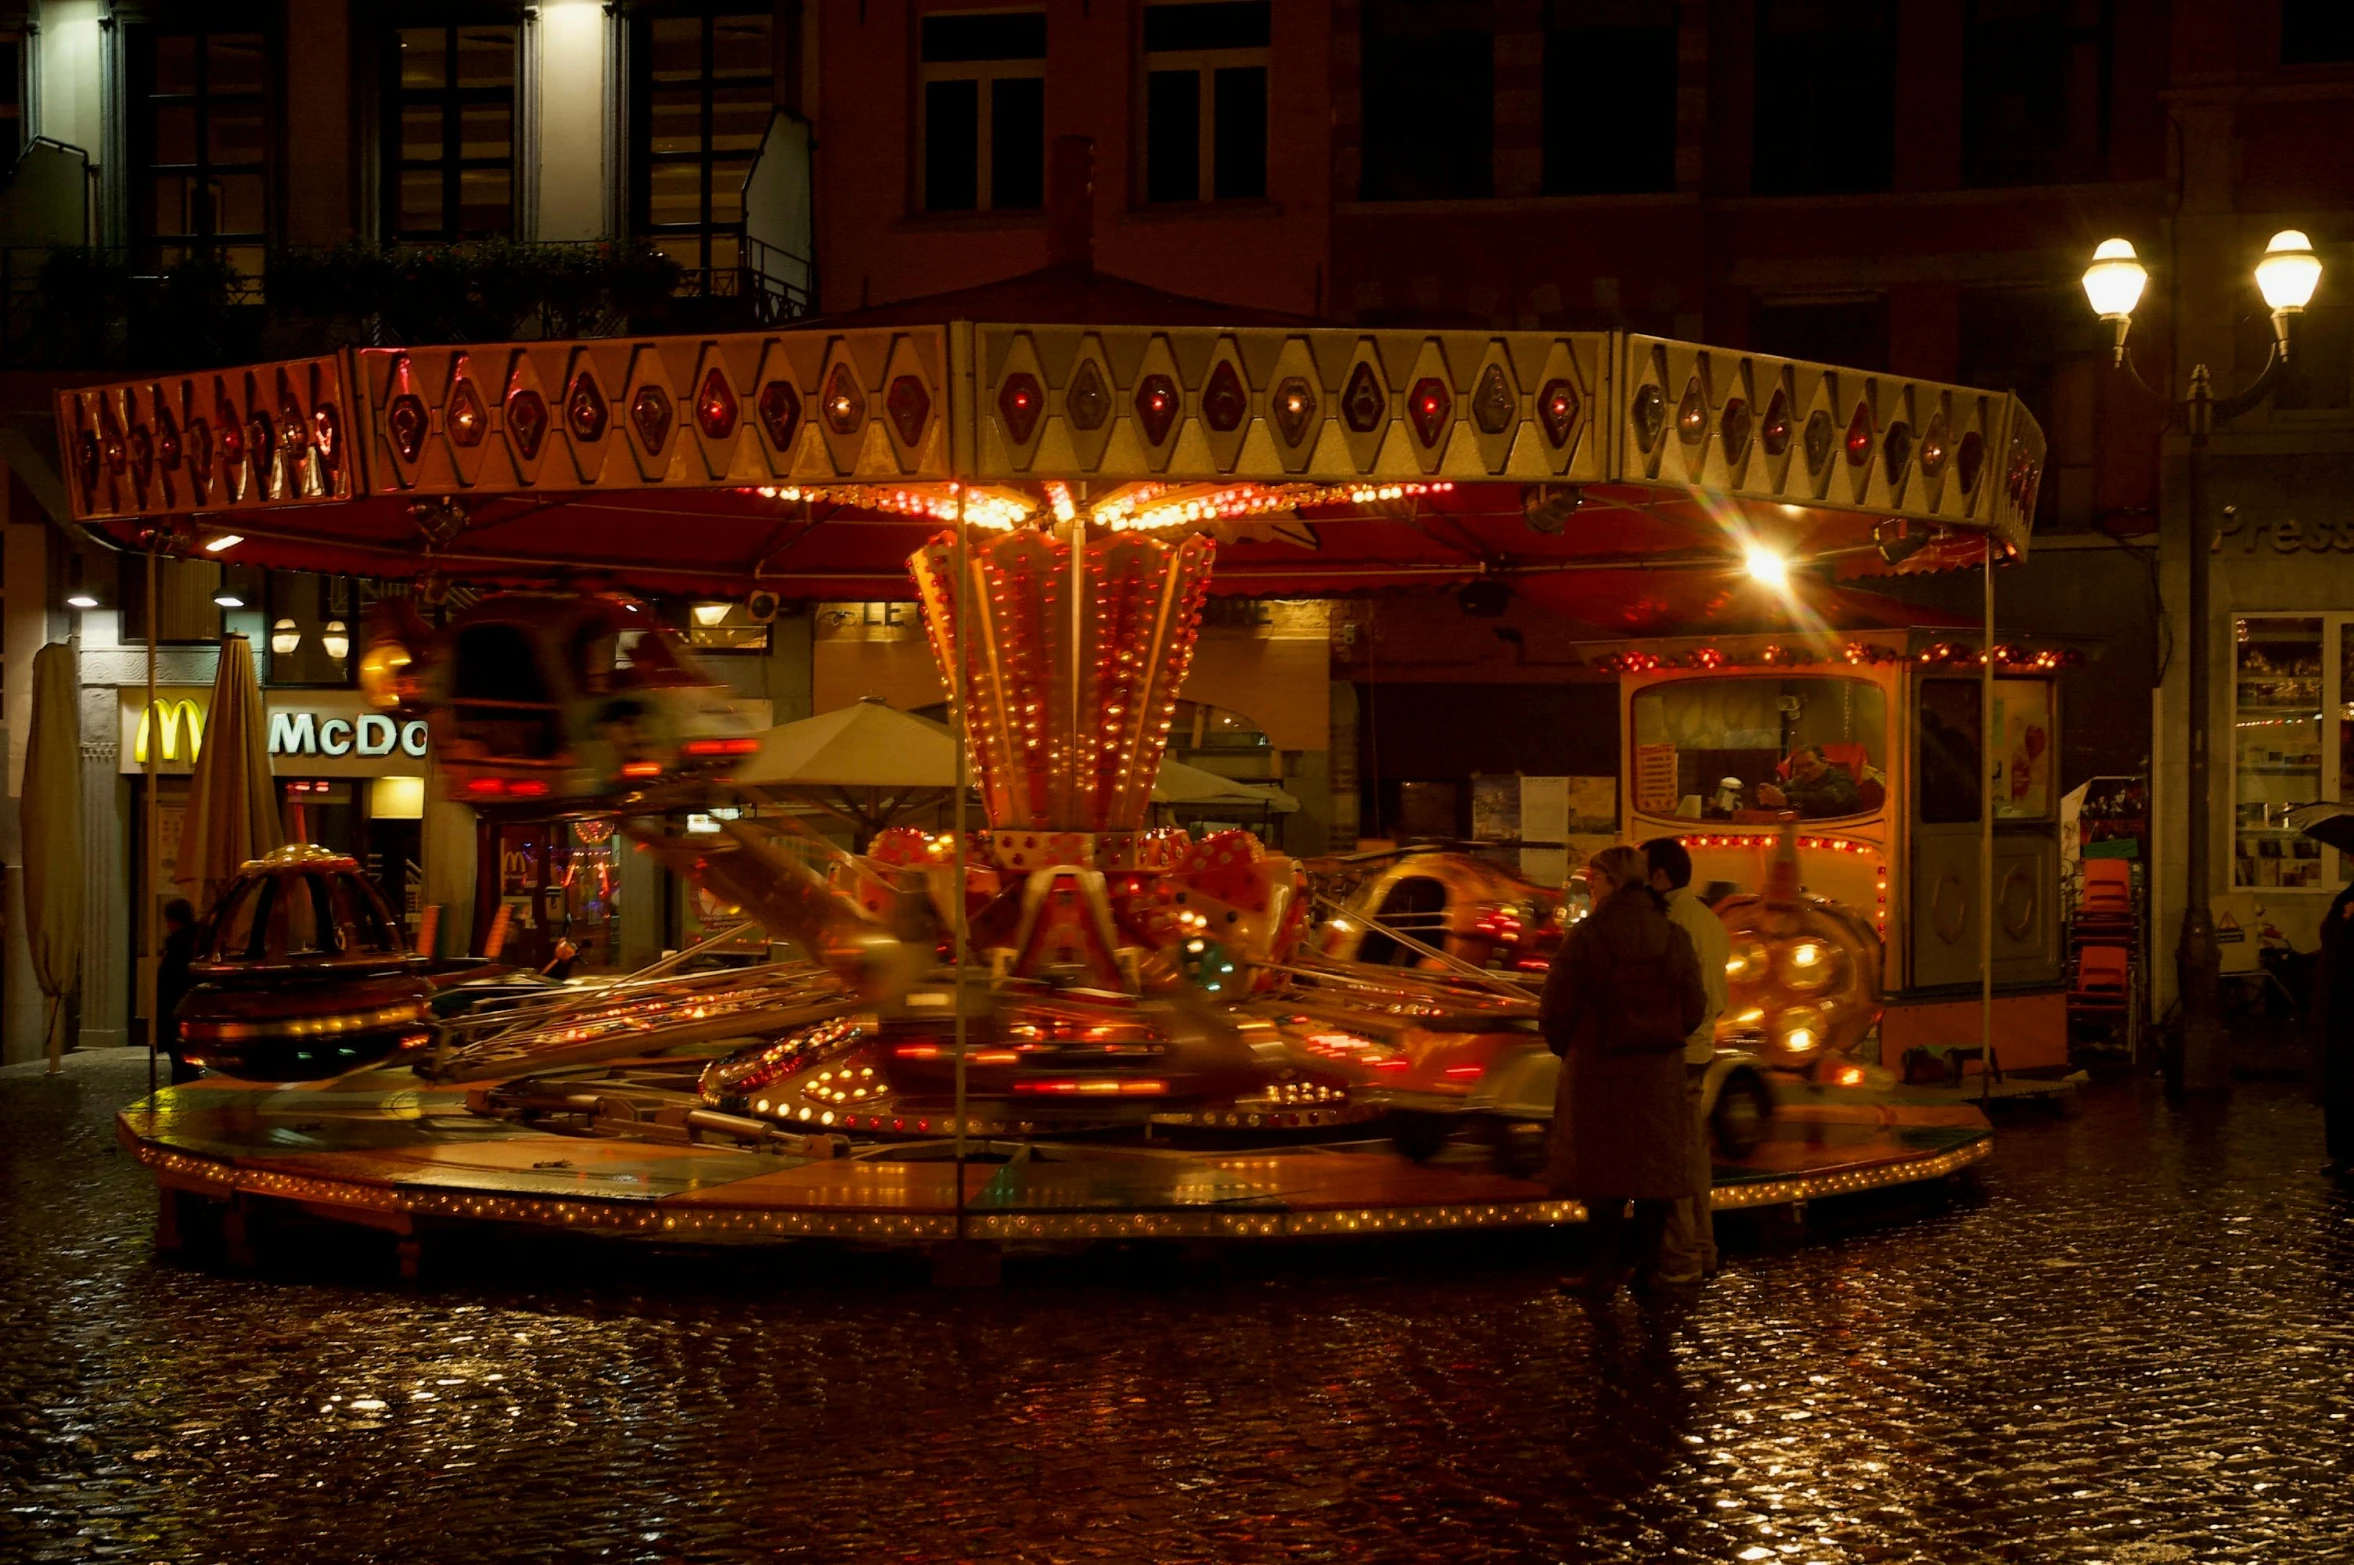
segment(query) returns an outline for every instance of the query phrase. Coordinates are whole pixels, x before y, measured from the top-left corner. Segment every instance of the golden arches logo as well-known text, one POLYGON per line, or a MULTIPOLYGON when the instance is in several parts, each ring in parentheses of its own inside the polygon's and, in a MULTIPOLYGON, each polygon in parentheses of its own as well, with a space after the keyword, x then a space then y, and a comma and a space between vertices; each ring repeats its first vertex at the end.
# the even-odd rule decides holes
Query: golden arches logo
POLYGON ((134 761, 143 766, 147 763, 152 731, 160 726, 160 748, 162 761, 175 762, 180 759, 180 741, 184 732, 186 740, 186 758, 193 765, 201 748, 204 724, 204 712, 193 699, 159 699, 141 714, 134 745, 134 761))

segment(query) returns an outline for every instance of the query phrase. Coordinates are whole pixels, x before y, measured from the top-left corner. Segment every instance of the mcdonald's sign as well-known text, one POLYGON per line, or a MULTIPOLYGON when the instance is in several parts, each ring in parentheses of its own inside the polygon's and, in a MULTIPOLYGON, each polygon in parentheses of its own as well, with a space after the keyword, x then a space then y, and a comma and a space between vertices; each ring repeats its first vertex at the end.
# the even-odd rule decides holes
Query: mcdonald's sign
POLYGON ((193 764, 201 748, 205 714, 194 700, 185 698, 160 698, 140 714, 134 746, 133 760, 142 767, 147 763, 152 735, 160 734, 160 760, 167 763, 182 760, 183 748, 186 760, 193 764))

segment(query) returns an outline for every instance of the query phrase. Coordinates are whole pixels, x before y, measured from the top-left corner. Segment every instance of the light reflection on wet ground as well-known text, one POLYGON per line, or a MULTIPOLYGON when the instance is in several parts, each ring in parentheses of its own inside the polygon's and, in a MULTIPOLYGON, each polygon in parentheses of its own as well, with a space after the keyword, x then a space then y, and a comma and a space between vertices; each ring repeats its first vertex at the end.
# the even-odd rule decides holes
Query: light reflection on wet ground
POLYGON ((828 1250, 678 1263, 610 1247, 449 1252, 426 1291, 399 1289, 382 1240, 303 1240, 258 1280, 155 1263, 147 1178, 112 1147, 108 1116, 143 1080, 143 1066, 106 1059, 56 1079, 0 1074, 0 1559, 247 1560, 1940 1561, 2343 1561, 2354 1533, 2354 1202, 2317 1179, 2318 1116, 2290 1087, 2245 1086, 2227 1115, 2181 1115, 2136 1087, 2095 1092, 2081 1118, 2010 1123, 1976 1196, 1909 1196, 1817 1213, 1814 1239, 1791 1249, 1754 1234, 1688 1315, 1589 1310, 1559 1296, 1543 1249, 1488 1240, 1208 1257, 1147 1253, 1021 1264, 995 1293, 937 1294, 901 1263, 828 1250))

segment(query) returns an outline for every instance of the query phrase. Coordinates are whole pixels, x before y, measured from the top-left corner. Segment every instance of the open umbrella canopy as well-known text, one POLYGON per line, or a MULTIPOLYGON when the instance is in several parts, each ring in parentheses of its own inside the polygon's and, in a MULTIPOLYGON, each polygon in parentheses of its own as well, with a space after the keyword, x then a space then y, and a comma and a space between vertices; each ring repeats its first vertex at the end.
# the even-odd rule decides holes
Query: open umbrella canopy
POLYGON ((752 785, 902 789, 954 787, 956 770, 955 737, 946 725, 895 709, 878 697, 866 697, 845 708, 772 728, 762 736, 760 748, 736 775, 739 781, 752 785))
POLYGON ((250 644, 242 635, 223 636, 218 669, 202 743, 196 755, 186 806, 176 877, 201 911, 209 908, 247 862, 285 844, 272 767, 266 749, 266 720, 250 644))
POLYGON ((1278 787, 1238 781, 1178 761, 1163 759, 1152 793, 1154 804, 1186 808, 1228 806, 1268 809, 1277 813, 1289 813, 1300 808, 1298 799, 1278 787))
POLYGON ((2354 807, 2337 803, 2319 802, 2292 808, 2284 818, 2290 827, 2327 845, 2354 853, 2354 807))
POLYGON ((55 643, 42 647, 34 659, 31 724, 20 813, 23 868, 23 894, 28 944, 36 980, 51 1002, 47 1041, 53 1068, 62 1052, 62 997, 79 986, 84 900, 83 824, 78 659, 71 645, 55 643))

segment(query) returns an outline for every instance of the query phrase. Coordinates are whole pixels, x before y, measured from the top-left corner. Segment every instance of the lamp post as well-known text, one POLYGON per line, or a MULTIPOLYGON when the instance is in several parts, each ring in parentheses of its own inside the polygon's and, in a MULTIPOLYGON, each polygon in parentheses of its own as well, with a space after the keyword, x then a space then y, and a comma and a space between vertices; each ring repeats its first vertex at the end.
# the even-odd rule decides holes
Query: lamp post
POLYGON ((2216 396, 2207 365, 2194 366, 2183 398, 2149 387, 2131 361, 2126 336, 2148 276, 2129 241, 2111 238, 2098 246, 2082 281, 2093 310, 2115 327, 2114 366, 2136 386, 2165 405, 2171 418, 2189 436, 2188 685, 2188 818, 2185 905, 2176 956, 2182 1011, 2178 1080, 2185 1092, 2227 1091, 2229 1074, 2218 1007, 2220 954, 2214 930, 2210 881, 2212 832, 2210 572, 2208 528, 2209 437, 2214 426, 2255 407, 2270 395, 2290 352, 2289 319, 2303 310, 2317 287, 2322 267, 2305 233, 2287 229, 2275 235, 2254 270, 2257 284, 2271 310, 2274 339, 2264 367, 2246 388, 2227 396, 2216 396))

